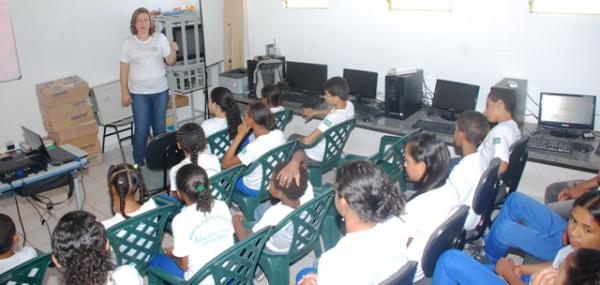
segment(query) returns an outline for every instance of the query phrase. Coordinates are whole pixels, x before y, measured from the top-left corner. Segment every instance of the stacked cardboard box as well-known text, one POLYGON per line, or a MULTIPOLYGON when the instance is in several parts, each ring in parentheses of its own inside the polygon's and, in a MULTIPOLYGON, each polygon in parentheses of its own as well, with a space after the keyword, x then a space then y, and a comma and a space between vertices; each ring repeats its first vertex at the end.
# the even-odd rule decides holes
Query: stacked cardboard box
POLYGON ((89 91, 88 83, 77 76, 71 76, 66 78, 58 79, 53 81, 36 84, 36 91, 40 110, 45 128, 48 132, 48 137, 54 141, 57 145, 71 144, 79 148, 88 153, 88 160, 91 166, 97 164, 102 160, 101 153, 101 147, 98 137, 98 129, 91 106, 88 95, 89 91))

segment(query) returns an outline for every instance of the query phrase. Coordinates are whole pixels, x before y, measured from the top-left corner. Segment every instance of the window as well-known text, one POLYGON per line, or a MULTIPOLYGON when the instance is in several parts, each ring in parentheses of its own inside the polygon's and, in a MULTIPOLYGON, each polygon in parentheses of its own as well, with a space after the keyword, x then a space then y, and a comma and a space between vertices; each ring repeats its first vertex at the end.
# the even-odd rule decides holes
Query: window
POLYGON ((329 0, 282 0, 282 4, 284 8, 322 8, 320 9, 326 8, 324 9, 329 8, 329 0))
POLYGON ((570 14, 600 14, 600 0, 529 0, 530 8, 530 13, 547 13, 570 14))
POLYGON ((452 0, 387 0, 389 4, 389 10, 414 10, 437 11, 452 11, 452 0))
POLYGON ((8 0, 0 0, 0 82, 18 79, 21 77, 17 53, 10 16, 8 0))

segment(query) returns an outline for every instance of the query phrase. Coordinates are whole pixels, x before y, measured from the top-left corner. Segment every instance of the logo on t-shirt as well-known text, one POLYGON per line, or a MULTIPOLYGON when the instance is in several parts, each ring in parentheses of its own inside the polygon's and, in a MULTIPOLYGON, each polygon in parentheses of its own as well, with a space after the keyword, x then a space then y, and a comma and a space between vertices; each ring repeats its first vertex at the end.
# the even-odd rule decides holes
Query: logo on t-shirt
POLYGON ((152 48, 151 46, 151 51, 154 52, 159 52, 159 48, 155 46, 153 46, 152 48))
POLYGON ((330 127, 332 124, 332 122, 328 119, 324 119, 323 122, 327 127, 330 127))
POLYGON ((495 145, 496 144, 500 144, 501 140, 501 139, 500 137, 496 137, 492 139, 492 143, 495 145))
POLYGON ((244 154, 247 152, 247 149, 245 148, 241 150, 241 153, 244 154))

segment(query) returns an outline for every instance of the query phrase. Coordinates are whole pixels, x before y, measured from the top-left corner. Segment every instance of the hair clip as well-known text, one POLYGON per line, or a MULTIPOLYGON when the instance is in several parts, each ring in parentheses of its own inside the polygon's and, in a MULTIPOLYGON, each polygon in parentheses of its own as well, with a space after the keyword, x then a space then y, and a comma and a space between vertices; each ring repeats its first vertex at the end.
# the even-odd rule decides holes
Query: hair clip
POLYGON ((202 192, 206 190, 206 187, 202 184, 201 184, 197 186, 196 189, 197 191, 202 192))

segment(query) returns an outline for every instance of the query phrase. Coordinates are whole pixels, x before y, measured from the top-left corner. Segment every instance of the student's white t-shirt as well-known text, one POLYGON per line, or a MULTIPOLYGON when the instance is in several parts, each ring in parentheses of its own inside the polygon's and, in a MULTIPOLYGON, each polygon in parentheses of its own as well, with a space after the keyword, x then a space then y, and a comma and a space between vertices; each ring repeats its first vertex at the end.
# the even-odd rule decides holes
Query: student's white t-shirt
POLYGON ((481 167, 479 152, 475 152, 464 157, 453 169, 449 176, 447 183, 450 187, 456 191, 458 198, 460 204, 469 206, 469 212, 465 224, 465 230, 473 230, 480 220, 480 216, 475 213, 472 208, 474 195, 481 176, 485 169, 481 167))
POLYGON ((109 272, 106 285, 140 285, 144 284, 142 278, 139 273, 134 266, 130 265, 122 265, 109 272))
MULTIPOLYGON (((173 239, 173 255, 177 257, 188 257, 189 268, 185 273, 184 278, 188 280, 203 266, 210 260, 230 247, 234 244, 233 236, 234 232, 231 215, 228 206, 222 201, 218 200, 214 200, 214 204, 210 213, 204 213, 196 209, 196 204, 183 207, 180 213, 175 216, 172 223, 173 239)), ((212 284, 212 278, 208 278, 211 280, 205 280, 208 284, 212 284)))
MULTIPOLYGON (((283 133, 279 130, 272 130, 267 134, 260 136, 254 141, 250 143, 237 155, 241 162, 243 164, 247 166, 259 158, 259 157, 277 147, 283 145, 286 141, 283 133)), ((243 177, 243 181, 246 186, 251 189, 259 190, 262 179, 262 167, 258 166, 250 173, 243 177)))
POLYGON ((439 226, 449 217, 459 204, 456 192, 445 184, 444 186, 430 190, 414 198, 407 203, 405 209, 405 214, 401 217, 406 221, 408 230, 407 232, 408 236, 413 238, 408 248, 409 259, 419 263, 417 269, 414 280, 417 281, 423 278, 424 276, 421 266, 421 259, 426 245, 431 235, 435 230, 439 226))
POLYGON ((514 143, 522 136, 516 122, 513 119, 498 123, 495 127, 491 129, 478 149, 481 157, 480 162, 482 168, 486 169, 492 159, 496 157, 500 158, 504 162, 508 163, 510 154, 509 148, 514 143))
POLYGON ((274 107, 270 108, 271 113, 274 114, 281 111, 283 111, 286 109, 282 106, 276 106, 278 107, 274 107))
POLYGON ((405 223, 397 217, 392 217, 385 222, 377 224, 374 228, 353 233, 349 233, 340 240, 335 247, 324 253, 319 261, 318 268, 318 285, 343 284, 377 284, 386 279, 402 267, 407 261, 407 255, 406 246, 408 237, 405 223))
POLYGON ((304 194, 299 198, 301 205, 302 205, 308 202, 314 198, 314 193, 312 185, 309 180, 308 182, 307 180, 307 187, 304 194))
MULTIPOLYGON (((150 199, 144 203, 139 209, 133 212, 128 214, 129 217, 133 217, 141 214, 156 208, 158 207, 153 199, 150 199)), ((104 226, 107 229, 125 220, 126 220, 120 213, 116 213, 113 217, 105 220, 101 222, 104 226)))
MULTIPOLYGON (((294 211, 294 209, 279 202, 268 209, 257 223, 253 226, 252 231, 257 232, 268 226, 275 226, 281 222, 285 217, 294 211)), ((266 248, 270 250, 271 252, 276 253, 284 254, 288 252, 293 238, 293 224, 289 222, 286 226, 272 236, 266 244, 266 248)))
MULTIPOLYGON (((202 153, 198 153, 198 165, 204 169, 209 177, 211 177, 217 173, 221 172, 221 164, 217 156, 212 154, 202 153)), ((176 177, 177 171, 183 166, 191 163, 191 159, 188 157, 181 161, 181 162, 174 166, 169 170, 170 186, 170 191, 177 191, 176 177)))
MULTIPOLYGON (((318 127, 321 132, 322 133, 334 126, 346 121, 354 118, 354 107, 352 101, 346 101, 346 109, 333 109, 321 122, 318 127)), ((305 150, 306 155, 311 159, 317 161, 322 161, 325 151, 325 140, 321 140, 315 147, 305 150)))
POLYGON ((552 267, 555 269, 559 269, 560 264, 565 260, 568 255, 575 251, 575 250, 571 245, 567 245, 558 251, 552 263, 552 267))
POLYGON ((171 50, 169 43, 165 35, 157 32, 145 41, 141 41, 134 35, 127 38, 123 43, 120 61, 129 65, 128 82, 128 87, 130 92, 136 94, 152 94, 164 91, 168 89, 164 59, 170 54, 171 50))
POLYGON ((0 259, 0 275, 27 261, 37 256, 37 252, 32 247, 25 246, 20 249, 12 256, 4 259, 0 259))

